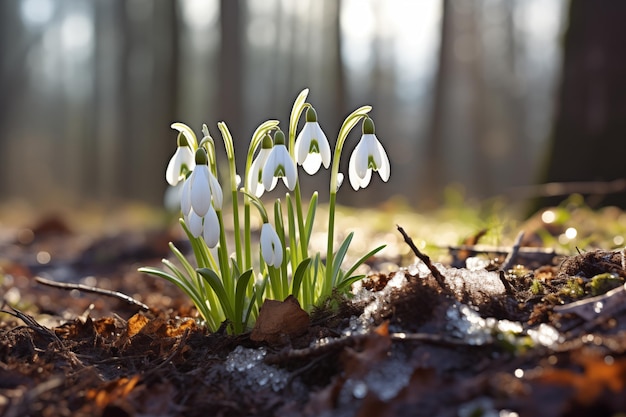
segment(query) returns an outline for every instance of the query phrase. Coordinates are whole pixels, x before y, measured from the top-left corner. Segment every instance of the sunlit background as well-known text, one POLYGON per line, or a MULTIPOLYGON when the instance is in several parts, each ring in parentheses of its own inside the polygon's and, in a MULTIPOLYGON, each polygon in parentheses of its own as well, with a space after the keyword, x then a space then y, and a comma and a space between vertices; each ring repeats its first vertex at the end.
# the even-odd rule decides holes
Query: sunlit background
MULTIPOLYGON (((161 205, 166 185, 163 170, 176 145, 176 133, 168 126, 179 120, 199 131, 204 122, 218 138, 217 122, 224 119, 233 133, 241 156, 253 131, 264 120, 274 118, 286 125, 293 100, 303 87, 310 87, 309 101, 316 107, 321 125, 333 144, 342 120, 352 109, 371 103, 378 136, 387 149, 392 165, 391 180, 384 185, 377 176, 370 188, 356 193, 344 185, 339 196, 341 203, 374 205, 399 194, 413 205, 437 205, 449 184, 458 184, 469 197, 485 198, 538 182, 552 124, 562 62, 562 37, 567 25, 567 0, 475 0, 446 2, 431 0, 241 0, 3 0, 0 5, 1 32, 0 193, 1 200, 21 199, 36 205, 54 201, 73 205, 86 200, 106 203, 133 200, 161 205)), ((359 138, 356 131, 346 146, 342 171, 347 171, 347 158, 359 138)), ((323 173, 318 183, 308 182, 307 187, 327 188, 323 173)))

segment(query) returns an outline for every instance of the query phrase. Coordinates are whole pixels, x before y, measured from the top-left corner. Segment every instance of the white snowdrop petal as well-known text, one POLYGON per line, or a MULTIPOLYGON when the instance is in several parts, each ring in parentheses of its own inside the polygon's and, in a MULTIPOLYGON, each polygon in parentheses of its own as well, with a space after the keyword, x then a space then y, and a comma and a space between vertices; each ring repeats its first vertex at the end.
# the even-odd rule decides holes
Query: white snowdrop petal
POLYGON ((178 158, 180 147, 178 147, 176 151, 169 161, 166 170, 166 180, 171 186, 175 186, 178 183, 180 175, 180 165, 178 165, 178 158))
POLYGON ((182 213, 186 216, 192 211, 191 208, 190 187, 190 183, 191 183, 189 179, 185 179, 183 185, 181 193, 181 209, 182 213))
POLYGON ((369 154, 367 146, 367 142, 362 139, 357 146, 354 151, 355 157, 355 170, 359 178, 363 178, 366 174, 367 170, 369 169, 368 164, 368 160, 369 154))
POLYGON ((220 236, 220 231, 219 220, 216 212, 212 205, 204 219, 204 227, 203 238, 209 248, 214 248, 218 244, 220 236))
POLYGON ((319 169, 322 163, 322 159, 319 153, 312 153, 314 154, 309 154, 302 164, 301 164, 303 168, 307 174, 312 175, 316 173, 319 169))
POLYGON ((298 163, 301 164, 305 161, 308 155, 310 146, 311 136, 309 126, 309 122, 307 122, 302 130, 298 136, 295 143, 295 153, 298 163))
POLYGON ((187 225, 192 235, 197 238, 202 234, 203 228, 203 218, 198 215, 195 212, 191 211, 187 218, 187 225))
POLYGON ((383 181, 387 182, 390 176, 390 164, 388 156, 386 152, 381 143, 377 140, 377 146, 381 159, 381 163, 378 170, 380 176, 383 181))
POLYGON ((331 160, 331 151, 329 143, 321 128, 319 128, 321 139, 318 141, 320 154, 324 167, 327 168, 330 166, 331 160))
POLYGON ((290 191, 294 189, 297 181, 297 170, 295 164, 286 150, 287 149, 283 147, 285 151, 283 154, 283 164, 285 171, 285 175, 283 178, 283 180, 290 191))
POLYGON ((276 168, 276 162, 277 156, 276 147, 274 147, 270 153, 266 161, 262 170, 262 182, 264 187, 266 191, 271 191, 274 187, 276 183, 274 181, 274 172, 276 168))
POLYGON ((349 166, 348 173, 350 184, 355 191, 357 191, 360 187, 360 179, 357 174, 355 165, 356 157, 356 148, 351 155, 349 161, 349 166))
POLYGON ((208 211, 211 205, 211 192, 209 182, 209 175, 208 166, 204 165, 200 165, 195 168, 189 179, 191 180, 190 189, 191 202, 192 210, 201 217, 204 217, 208 211))
POLYGON ((253 161, 251 165, 250 170, 248 173, 247 183, 248 191, 252 193, 257 197, 261 197, 265 190, 262 183, 262 179, 261 179, 259 174, 263 172, 263 168, 272 149, 264 149, 262 148, 257 156, 253 161))
POLYGON ((223 202, 223 193, 220 185, 217 179, 209 170, 209 182, 211 197, 216 208, 221 210, 223 202))

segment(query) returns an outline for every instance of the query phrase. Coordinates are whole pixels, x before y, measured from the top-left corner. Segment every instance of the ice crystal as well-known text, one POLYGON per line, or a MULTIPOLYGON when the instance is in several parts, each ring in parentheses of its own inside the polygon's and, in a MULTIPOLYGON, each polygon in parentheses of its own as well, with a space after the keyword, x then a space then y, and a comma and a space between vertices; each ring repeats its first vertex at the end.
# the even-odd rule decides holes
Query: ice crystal
POLYGON ((273 391, 277 392, 283 389, 288 381, 289 375, 287 371, 265 364, 263 360, 267 352, 265 348, 253 349, 245 348, 242 346, 237 346, 228 356, 225 363, 225 367, 228 372, 239 375, 238 381, 242 381, 245 386, 249 388, 269 386, 273 391))

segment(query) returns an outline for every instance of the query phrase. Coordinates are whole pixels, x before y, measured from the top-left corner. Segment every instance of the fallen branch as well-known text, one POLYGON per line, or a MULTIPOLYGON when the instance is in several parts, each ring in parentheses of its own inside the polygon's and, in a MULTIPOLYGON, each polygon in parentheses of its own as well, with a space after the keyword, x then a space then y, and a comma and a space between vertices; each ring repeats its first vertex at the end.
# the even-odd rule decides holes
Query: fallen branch
POLYGON ((37 276, 35 279, 38 283, 52 287, 67 290, 77 290, 112 297, 119 299, 131 305, 138 307, 143 310, 148 311, 150 308, 145 304, 127 295, 120 292, 98 288, 78 283, 63 283, 37 276))
POLYGON ((501 271, 505 272, 512 268, 517 257, 520 249, 521 243, 525 234, 524 231, 518 232, 518 234, 510 251, 505 259, 502 264, 500 268, 501 271))
POLYGON ((396 224, 398 230, 402 235, 404 239, 407 244, 411 249, 416 256, 426 265, 441 288, 446 294, 451 294, 451 292, 447 285, 445 281, 445 277, 441 273, 432 263, 429 257, 421 252, 415 245, 411 238, 406 233, 402 227, 396 224))

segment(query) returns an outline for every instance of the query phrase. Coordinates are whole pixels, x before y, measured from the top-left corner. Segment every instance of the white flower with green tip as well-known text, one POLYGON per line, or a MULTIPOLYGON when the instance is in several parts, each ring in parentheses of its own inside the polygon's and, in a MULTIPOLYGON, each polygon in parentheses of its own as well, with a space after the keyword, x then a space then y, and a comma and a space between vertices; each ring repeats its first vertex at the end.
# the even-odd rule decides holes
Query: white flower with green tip
POLYGON ((188 144, 185 137, 181 132, 178 139, 178 147, 168 164, 166 170, 166 179, 169 184, 173 186, 177 185, 181 180, 185 178, 186 173, 193 170, 195 166, 195 160, 193 152, 188 144))
POLYGON ((309 107, 306 114, 306 122, 295 143, 295 154, 297 159, 297 163, 302 166, 309 175, 315 174, 323 163, 325 168, 329 167, 331 160, 331 150, 326 136, 317 121, 317 114, 313 108, 309 107))
POLYGON ((282 244, 278 235, 270 223, 264 223, 261 229, 260 242, 263 259, 267 265, 273 266, 278 268, 282 264, 283 256, 282 244))
MULTIPOLYGON (((257 156, 253 161, 251 165, 246 184, 249 191, 251 193, 257 197, 261 197, 265 190, 262 179, 263 168, 273 148, 273 142, 269 134, 266 134, 262 142, 262 147, 257 156)), ((272 181, 271 188, 272 190, 276 185, 277 179, 275 176, 272 181)))
POLYGON ((349 168, 348 172, 350 183, 354 190, 367 187, 369 185, 373 171, 377 171, 384 182, 388 181, 390 174, 390 164, 386 152, 374 133, 374 123, 368 116, 363 122, 363 133, 349 160, 349 168))
POLYGON ((285 145, 285 138, 283 132, 279 130, 275 133, 274 140, 274 145, 264 165, 262 173, 262 180, 265 190, 270 191, 276 186, 276 179, 281 178, 289 190, 294 190, 297 180, 297 170, 295 164, 288 151, 285 145))

